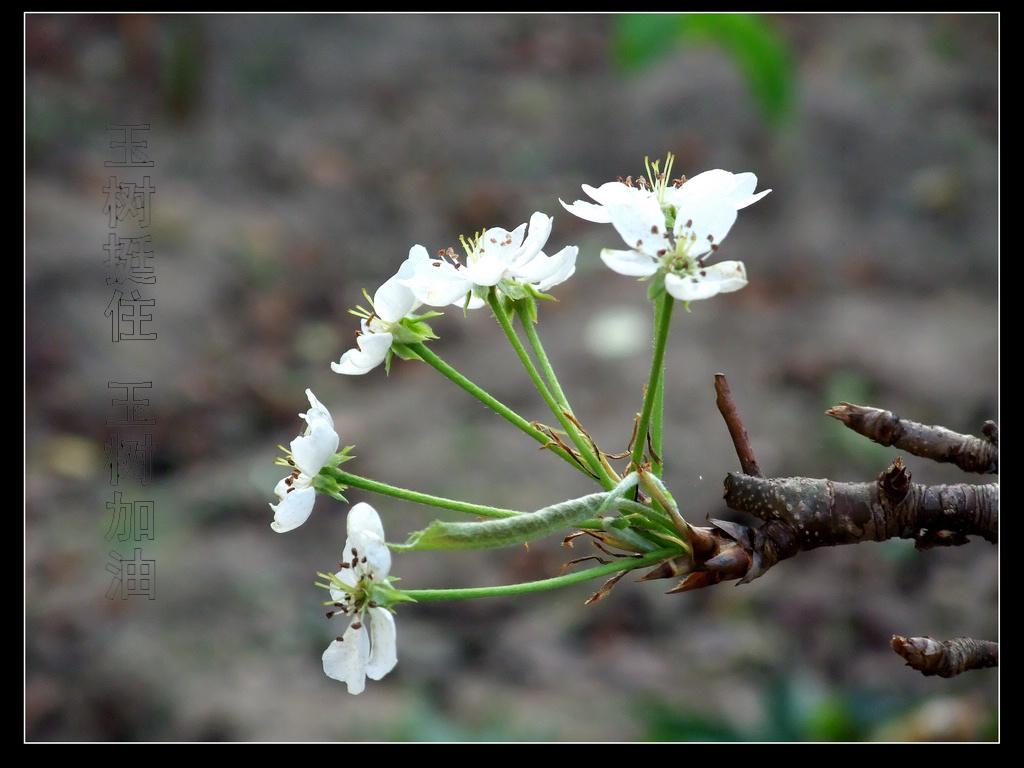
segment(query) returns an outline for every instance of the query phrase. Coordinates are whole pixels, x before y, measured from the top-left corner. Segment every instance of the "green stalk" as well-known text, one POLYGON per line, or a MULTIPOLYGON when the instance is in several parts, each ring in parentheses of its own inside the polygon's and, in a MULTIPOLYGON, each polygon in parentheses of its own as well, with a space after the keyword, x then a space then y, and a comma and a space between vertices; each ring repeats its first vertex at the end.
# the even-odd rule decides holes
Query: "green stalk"
POLYGON ((514 510, 490 507, 431 495, 413 491, 352 474, 336 468, 324 467, 319 474, 327 474, 344 486, 356 488, 413 502, 465 513, 476 516, 496 519, 512 517, 525 513, 514 510))
POLYGON ((544 349, 534 324, 531 320, 525 306, 522 302, 516 302, 516 311, 531 346, 557 402, 562 410, 572 413, 569 403, 560 385, 544 349))
MULTIPOLYGON (((655 475, 660 478, 663 472, 662 448, 663 444, 664 394, 665 389, 664 382, 664 366, 662 363, 661 372, 656 389, 655 400, 652 413, 651 432, 652 451, 658 458, 652 457, 652 469, 655 475)), ((656 327, 661 327, 661 315, 667 311, 671 313, 675 302, 659 302, 656 306, 656 315, 655 319, 656 327)), ((667 341, 667 329, 666 331, 666 343, 667 341)))
POLYGON ((476 398, 529 436, 549 449, 585 474, 590 475, 586 468, 581 466, 562 448, 552 443, 548 435, 528 422, 522 417, 450 366, 423 344, 419 343, 408 346, 418 356, 460 387, 476 398))
POLYGON ((636 558, 630 558, 584 570, 579 572, 543 580, 519 584, 490 587, 455 589, 401 590, 405 595, 419 602, 424 602, 455 599, 464 599, 518 595, 551 590, 622 571, 631 570, 659 563, 670 557, 678 554, 678 549, 664 548, 636 558))
POLYGON ((495 288, 488 293, 488 303, 531 379, 550 409, 578 450, 580 457, 606 490, 615 486, 620 478, 610 476, 595 453, 593 447, 571 420, 567 418, 561 405, 556 400, 550 389, 543 379, 515 331, 508 316, 502 307, 495 288))
MULTIPOLYGON (((655 404, 659 405, 655 420, 655 429, 657 436, 657 443, 652 432, 652 441, 659 456, 663 417, 661 410, 662 398, 659 393, 662 387, 664 367, 665 351, 675 299, 666 291, 661 298, 660 303, 656 310, 656 322, 653 357, 640 420, 631 458, 633 466, 641 466, 646 445, 647 435, 652 422, 652 416, 655 412, 655 404)), ((660 462, 655 462, 652 456, 652 464, 659 466, 655 473, 660 475, 660 462)))

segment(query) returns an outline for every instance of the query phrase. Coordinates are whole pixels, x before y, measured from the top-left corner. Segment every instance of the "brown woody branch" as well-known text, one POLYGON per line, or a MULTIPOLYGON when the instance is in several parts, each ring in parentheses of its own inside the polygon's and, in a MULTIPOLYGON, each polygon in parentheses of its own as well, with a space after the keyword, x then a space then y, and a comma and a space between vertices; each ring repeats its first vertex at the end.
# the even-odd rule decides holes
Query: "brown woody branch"
POLYGON ((952 463, 967 472, 997 474, 998 470, 998 426, 993 422, 986 422, 982 430, 987 439, 960 434, 940 426, 926 426, 900 417, 891 411, 844 403, 829 409, 825 413, 841 421, 849 428, 883 446, 893 446, 914 455, 940 462, 952 463))
POLYGON ((755 457, 746 431, 740 418, 727 381, 724 374, 715 374, 716 404, 725 422, 731 437, 744 474, 756 477, 764 477, 755 457))
POLYGON ((921 486, 910 482, 910 475, 899 457, 874 483, 838 483, 825 479, 793 478, 763 479, 730 472, 725 481, 725 502, 732 509, 750 513, 765 521, 756 531, 733 523, 714 523, 731 534, 750 555, 752 565, 741 581, 748 582, 761 575, 773 565, 802 551, 822 547, 898 538, 913 539, 918 549, 966 544, 969 536, 980 536, 993 543, 998 542, 998 484, 921 486))
MULTIPOLYGON (((753 514, 765 522, 757 529, 726 521, 711 520, 713 528, 692 529, 691 540, 704 546, 694 548, 692 557, 667 562, 647 574, 642 580, 687 575, 671 592, 690 591, 735 578, 748 583, 779 562, 804 550, 900 537, 913 539, 918 549, 966 544, 969 536, 979 535, 994 544, 998 542, 998 484, 921 486, 913 484, 900 456, 874 483, 853 484, 803 478, 764 479, 757 464, 724 375, 716 375, 717 404, 731 436, 744 474, 730 473, 726 478, 724 496, 728 507, 753 514)), ((893 446, 924 458, 955 464, 966 472, 998 473, 998 425, 988 420, 982 427, 983 439, 903 419, 890 411, 843 403, 825 412, 855 431, 884 446, 893 446)), ((892 647, 909 665, 926 675, 955 676, 966 670, 998 666, 998 643, 961 638, 939 642, 927 637, 909 638, 893 636, 892 647)))
POLYGON ((998 666, 998 643, 991 641, 981 641, 970 638, 959 638, 943 641, 939 641, 926 637, 907 638, 895 635, 891 641, 893 650, 907 661, 907 665, 921 672, 926 676, 936 675, 947 678, 953 677, 966 671, 998 666))
MULTIPOLYGON (((770 567, 804 550, 895 538, 914 539, 917 549, 967 544, 970 536, 980 536, 995 545, 998 541, 999 484, 914 485, 900 457, 872 483, 840 483, 825 479, 763 478, 724 375, 716 374, 717 405, 729 430, 743 473, 730 473, 725 479, 724 498, 730 509, 750 513, 764 521, 758 529, 727 521, 711 520, 712 528, 688 526, 691 554, 664 562, 641 577, 640 581, 685 576, 670 594, 698 589, 729 580, 746 583, 764 574, 770 567)), ((844 403, 825 412, 873 441, 941 462, 950 462, 967 471, 992 474, 998 471, 998 426, 992 421, 982 426, 983 439, 960 435, 942 427, 928 427, 903 419, 888 411, 844 403)), ((954 676, 964 671, 998 665, 998 643, 962 638, 946 641, 893 636, 893 649, 924 675, 954 676)))

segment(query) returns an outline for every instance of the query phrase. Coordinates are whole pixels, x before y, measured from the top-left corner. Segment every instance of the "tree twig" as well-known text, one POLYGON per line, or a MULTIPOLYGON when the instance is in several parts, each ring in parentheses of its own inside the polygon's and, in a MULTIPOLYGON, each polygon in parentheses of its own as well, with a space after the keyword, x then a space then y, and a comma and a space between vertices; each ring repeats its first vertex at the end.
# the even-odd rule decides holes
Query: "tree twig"
MULTIPOLYGON (((663 562, 639 580, 686 576, 670 593, 698 590, 731 579, 745 584, 764 574, 770 567, 802 551, 821 547, 900 538, 914 539, 917 549, 967 544, 970 536, 980 536, 995 545, 998 541, 999 486, 959 484, 924 486, 911 483, 911 475, 899 456, 873 483, 839 483, 824 479, 764 477, 756 461, 724 375, 715 374, 716 403, 730 433, 743 473, 729 473, 725 479, 724 498, 729 508, 749 513, 765 521, 758 529, 724 520, 710 520, 712 528, 691 528, 692 555, 663 562)), ((985 439, 961 435, 941 427, 929 427, 897 417, 893 412, 844 403, 825 412, 873 441, 980 474, 998 472, 998 425, 990 420, 981 427, 985 439)), ((965 670, 998 666, 998 643, 964 638, 945 641, 893 636, 892 648, 923 674, 952 677, 965 670)))
POLYGON ((746 431, 740 418, 726 378, 724 374, 715 374, 716 404, 725 422, 733 442, 743 473, 758 478, 764 477, 755 457, 746 431))
POLYGON ((905 638, 897 635, 893 637, 891 643, 894 651, 907 661, 907 665, 921 672, 926 676, 937 675, 946 678, 954 677, 966 671, 998 666, 998 643, 991 641, 982 641, 969 638, 959 638, 943 641, 938 641, 928 637, 905 638))
POLYGON ((843 402, 839 405, 826 410, 826 414, 841 421, 849 428, 883 446, 894 446, 913 455, 940 462, 953 463, 964 471, 982 474, 998 474, 998 426, 993 422, 987 422, 983 428, 986 439, 960 434, 940 426, 926 426, 900 417, 890 411, 843 402))
POLYGON ((731 509, 751 513, 766 522, 756 531, 730 522, 724 527, 751 556, 751 567, 740 582, 749 582, 780 561, 800 552, 821 547, 900 538, 913 539, 918 549, 966 544, 971 535, 981 536, 992 543, 998 543, 998 484, 972 485, 965 484, 926 486, 911 483, 909 473, 898 456, 892 466, 880 475, 875 483, 839 483, 824 479, 794 478, 761 479, 730 472, 725 481, 725 502, 731 509))

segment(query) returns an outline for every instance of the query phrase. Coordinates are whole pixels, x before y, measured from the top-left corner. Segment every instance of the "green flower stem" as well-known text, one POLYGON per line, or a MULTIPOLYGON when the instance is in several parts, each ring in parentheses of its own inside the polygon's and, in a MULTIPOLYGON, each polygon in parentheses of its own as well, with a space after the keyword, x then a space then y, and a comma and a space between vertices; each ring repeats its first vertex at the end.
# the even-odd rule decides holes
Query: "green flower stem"
POLYGON ((556 400, 550 389, 543 379, 515 331, 511 321, 501 304, 496 291, 492 288, 488 294, 488 303, 531 379, 554 415, 577 448, 581 459, 606 490, 616 486, 619 479, 610 477, 601 463, 589 441, 580 432, 579 428, 565 415, 564 410, 556 400))
POLYGON ((516 302, 515 307, 522 326, 546 379, 561 410, 572 413, 569 403, 559 383, 531 319, 524 302, 516 302))
MULTIPOLYGON (((661 298, 660 303, 656 310, 656 323, 654 349, 649 378, 636 438, 631 458, 633 466, 641 466, 646 445, 648 431, 651 426, 655 405, 663 402, 659 392, 662 386, 665 352, 675 298, 665 292, 661 298)), ((660 407, 655 419, 655 429, 660 443, 663 417, 660 407)), ((652 458, 655 474, 660 474, 660 462, 652 458)), ((660 458, 660 445, 656 445, 656 450, 660 458)), ((655 437, 652 433, 652 445, 655 437)))
MULTIPOLYGON (((661 373, 656 389, 655 400, 652 413, 651 430, 652 449, 658 458, 652 457, 652 468, 655 475, 660 478, 663 472, 663 454, 662 450, 663 444, 664 388, 664 365, 661 365, 661 373)), ((655 318, 656 328, 661 326, 661 315, 666 311, 671 313, 675 302, 669 301, 667 302, 659 302, 656 306, 655 318)))
POLYGON ((454 589, 402 590, 403 594, 419 602, 487 597, 494 597, 525 594, 556 589, 614 573, 653 565, 679 554, 679 549, 664 548, 649 553, 637 558, 628 558, 570 574, 538 581, 504 586, 454 589))
POLYGON ((336 468, 324 467, 319 474, 327 474, 344 486, 357 488, 409 501, 452 510, 486 518, 504 518, 516 516, 524 513, 518 511, 474 504, 412 491, 349 473, 336 468))
MULTIPOLYGON (((541 367, 542 372, 550 387, 561 413, 573 414, 572 409, 562 389, 537 332, 535 325, 531 320, 526 305, 522 302, 516 302, 516 311, 528 340, 541 367)), ((608 483, 616 484, 620 478, 601 457, 597 457, 603 475, 608 483)), ((590 450, 597 450, 586 435, 580 435, 590 450)), ((574 431, 579 428, 573 422, 574 431)))
POLYGON ((463 389, 532 438, 562 458, 585 474, 591 474, 581 466, 562 448, 552 443, 548 435, 525 420, 515 412, 482 389, 446 363, 422 343, 408 345, 419 357, 463 389))

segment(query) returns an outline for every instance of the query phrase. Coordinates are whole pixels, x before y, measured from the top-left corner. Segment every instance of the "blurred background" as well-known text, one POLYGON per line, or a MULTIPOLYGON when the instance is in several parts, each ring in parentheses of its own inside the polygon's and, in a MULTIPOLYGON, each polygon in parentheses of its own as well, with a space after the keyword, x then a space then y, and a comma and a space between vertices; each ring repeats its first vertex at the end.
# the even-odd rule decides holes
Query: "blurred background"
MULTIPOLYGON (((344 620, 326 621, 314 573, 336 568, 345 535, 345 505, 320 497, 308 524, 284 536, 270 531, 277 455, 299 433, 307 386, 331 409, 343 445, 356 444, 349 471, 415 490, 529 510, 597 489, 424 365, 400 361, 359 378, 336 376, 327 365, 353 345, 358 320, 346 313, 396 270, 414 243, 441 250, 484 227, 516 227, 538 209, 556 217, 547 252, 579 244, 578 272, 541 307, 540 332, 578 416, 605 451, 625 450, 648 371, 651 323, 644 285, 606 270, 597 254, 620 243, 612 229, 572 218, 557 202, 584 197, 579 186, 642 174, 644 158, 676 154, 675 174, 751 170, 772 194, 743 212, 719 253, 747 264, 749 287, 676 313, 667 352, 665 479, 691 521, 735 516, 721 504, 722 478, 739 466, 714 403, 713 374, 726 373, 764 473, 870 481, 898 454, 858 438, 822 412, 842 400, 888 408, 905 417, 977 435, 984 419, 998 419, 998 16, 986 15, 695 17, 585 15, 445 16, 26 15, 26 352, 25 727, 28 740, 989 740, 998 737, 998 669, 941 681, 909 670, 888 646, 892 634, 998 639, 998 549, 982 541, 920 554, 905 540, 803 553, 749 585, 665 596, 674 582, 621 582, 601 603, 583 606, 600 581, 526 598, 399 606, 399 666, 357 698, 322 673, 320 655, 344 620), (106 197, 113 124, 147 123, 154 284, 121 288, 152 299, 154 341, 110 342, 106 197), (155 598, 108 599, 110 550, 136 547, 156 565, 155 598), (132 475, 112 488, 104 445, 116 431, 155 443, 151 485, 132 475), (155 504, 155 537, 140 544, 106 540, 115 492, 155 504), (115 430, 108 381, 148 381, 152 427, 115 430)), ((393 570, 405 588, 477 586, 546 578, 590 546, 565 550, 558 536, 525 549, 396 555, 393 570)), ((551 420, 494 323, 483 311, 436 319, 434 351, 528 418, 551 420)), ((436 511, 356 491, 348 499, 376 504, 392 541, 428 524, 436 511)), ((903 455, 916 483, 987 482, 929 462, 903 455)))

